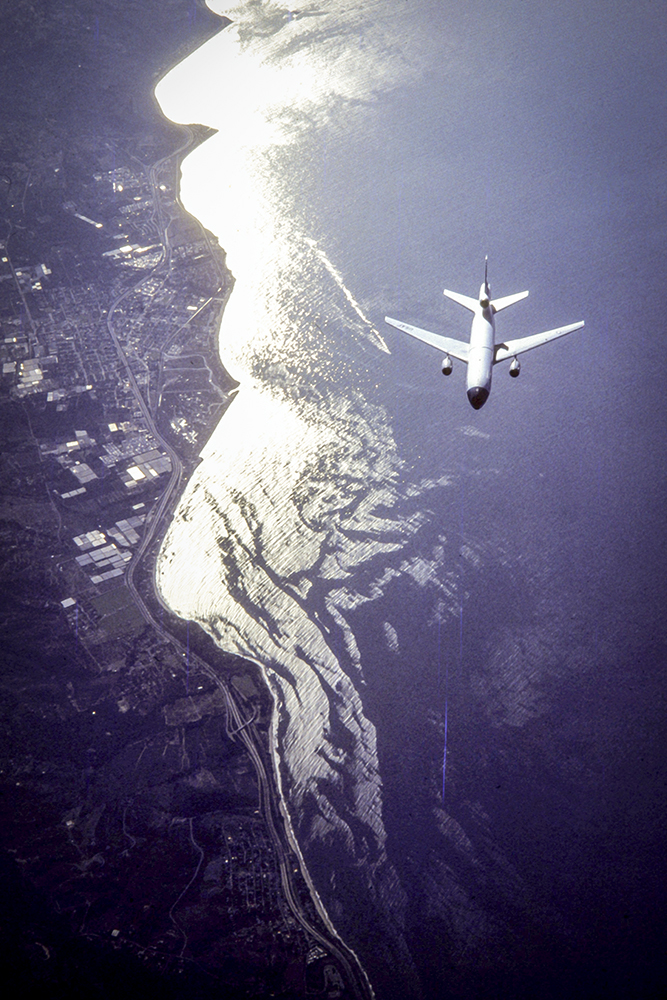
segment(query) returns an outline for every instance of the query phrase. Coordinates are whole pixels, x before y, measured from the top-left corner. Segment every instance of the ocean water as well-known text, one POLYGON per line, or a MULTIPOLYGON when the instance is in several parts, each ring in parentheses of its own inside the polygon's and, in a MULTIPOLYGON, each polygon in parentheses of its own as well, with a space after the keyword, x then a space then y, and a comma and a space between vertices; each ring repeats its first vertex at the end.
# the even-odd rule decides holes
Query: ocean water
POLYGON ((219 10, 234 22, 166 76, 155 92, 166 116, 219 129, 183 165, 182 200, 225 247, 235 284, 220 330, 220 355, 241 390, 207 444, 162 546, 157 583, 175 612, 203 625, 224 648, 260 662, 275 696, 275 763, 305 862, 336 926, 357 952, 380 996, 460 996, 489 995, 490 982, 521 995, 560 995, 572 980, 610 985, 614 960, 638 984, 648 884, 642 874, 656 848, 657 827, 645 799, 658 796, 657 760, 664 636, 658 613, 665 590, 660 565, 661 520, 645 501, 664 486, 664 403, 658 391, 660 299, 645 292, 664 284, 665 190, 660 124, 665 114, 664 18, 648 3, 610 11, 604 3, 412 4, 326 2, 294 12, 269 2, 219 10), (462 366, 442 380, 438 355, 382 324, 385 313, 466 340, 468 315, 442 298, 442 285, 474 295, 487 254, 495 295, 530 289, 530 297, 496 321, 504 339, 585 318, 586 330, 526 357, 520 380, 497 370, 490 401, 477 413, 466 402, 462 366), (641 832, 629 854, 614 820, 621 805, 641 832), (626 935, 624 907, 635 917, 626 935))

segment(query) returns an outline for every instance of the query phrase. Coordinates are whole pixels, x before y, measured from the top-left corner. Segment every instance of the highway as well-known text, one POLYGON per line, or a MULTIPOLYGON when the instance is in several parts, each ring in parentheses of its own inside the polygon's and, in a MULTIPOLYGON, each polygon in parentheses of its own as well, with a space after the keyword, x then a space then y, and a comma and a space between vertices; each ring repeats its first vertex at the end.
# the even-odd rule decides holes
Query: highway
MULTIPOLYGON (((184 665, 189 655, 189 663, 208 676, 224 695, 227 712, 226 727, 229 738, 241 740, 255 768, 259 790, 259 806, 279 859, 282 887, 292 914, 306 933, 340 964, 350 989, 357 1000, 373 1000, 374 993, 359 959, 340 938, 329 918, 310 877, 291 824, 287 803, 283 801, 279 775, 278 749, 272 736, 270 750, 273 774, 268 773, 264 760, 264 738, 253 717, 244 719, 233 691, 225 679, 195 653, 191 652, 154 617, 138 591, 135 580, 136 571, 163 527, 165 518, 183 485, 184 469, 178 454, 160 434, 150 407, 137 382, 114 325, 114 316, 122 302, 136 291, 148 277, 171 266, 171 248, 168 231, 173 217, 165 215, 158 182, 158 172, 167 162, 185 152, 194 142, 194 134, 187 128, 187 139, 177 150, 148 167, 141 165, 151 185, 154 204, 152 219, 164 250, 160 263, 114 300, 109 307, 106 324, 126 374, 133 396, 150 432, 163 450, 169 455, 172 465, 169 481, 162 495, 147 517, 142 538, 135 551, 125 577, 128 588, 145 621, 166 641, 181 650, 184 665), (307 885, 312 899, 327 935, 312 924, 302 906, 294 882, 294 875, 300 871, 307 885), (277 803, 282 820, 282 830, 277 822, 273 802, 277 803)), ((152 587, 156 600, 173 614, 160 597, 152 572, 152 587)), ((210 249, 207 235, 202 226, 202 233, 210 249)), ((222 291, 224 275, 220 272, 222 291)))

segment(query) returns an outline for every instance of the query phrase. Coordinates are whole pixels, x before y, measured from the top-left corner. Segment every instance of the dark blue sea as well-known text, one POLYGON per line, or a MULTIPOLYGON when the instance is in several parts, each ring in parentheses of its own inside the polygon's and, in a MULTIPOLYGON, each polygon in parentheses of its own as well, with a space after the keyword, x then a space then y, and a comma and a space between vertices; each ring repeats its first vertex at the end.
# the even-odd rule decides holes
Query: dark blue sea
POLYGON ((214 626, 221 645, 265 664, 288 735, 276 753, 284 763, 295 828, 311 873, 334 922, 367 969, 379 997, 650 997, 664 978, 665 760, 665 372, 667 17, 659 4, 590 2, 332 3, 290 14, 272 5, 246 4, 229 13, 233 26, 169 76, 157 94, 170 117, 220 129, 184 166, 185 205, 218 235, 237 281, 221 330, 220 354, 242 389, 210 443, 165 545, 164 593, 176 611, 214 626), (529 298, 496 318, 501 340, 584 320, 586 328, 524 357, 517 381, 498 365, 490 400, 478 413, 467 404, 463 364, 444 380, 438 353, 383 324, 385 314, 466 341, 469 315, 441 295, 444 287, 475 296, 487 256, 493 295, 530 290, 529 298), (326 794, 351 837, 334 864, 327 852, 341 832, 314 823, 306 802, 326 793, 321 747, 333 741, 333 717, 342 724, 340 796, 326 794), (206 489, 224 511, 239 592, 230 597, 231 564, 219 562, 206 489), (393 873, 363 909, 369 856, 393 873), (377 910, 401 947, 384 957, 372 925, 377 910), (194 592, 186 576, 193 540, 203 554, 194 592), (238 513, 240 495, 254 505, 256 522, 238 513), (360 770, 372 775, 364 800, 360 770))

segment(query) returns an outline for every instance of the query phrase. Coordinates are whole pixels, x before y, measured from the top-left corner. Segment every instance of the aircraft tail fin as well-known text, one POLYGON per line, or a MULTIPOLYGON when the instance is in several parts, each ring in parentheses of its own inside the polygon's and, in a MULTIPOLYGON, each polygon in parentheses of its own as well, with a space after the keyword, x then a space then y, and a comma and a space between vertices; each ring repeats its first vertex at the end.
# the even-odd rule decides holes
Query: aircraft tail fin
POLYGON ((493 309, 493 312, 496 313, 524 299, 529 295, 529 291, 524 291, 522 292, 507 296, 497 299, 493 299, 491 304, 493 309))
POLYGON ((475 312, 478 308, 478 302, 476 299, 445 289, 444 288, 443 294, 450 299, 472 312, 475 312))

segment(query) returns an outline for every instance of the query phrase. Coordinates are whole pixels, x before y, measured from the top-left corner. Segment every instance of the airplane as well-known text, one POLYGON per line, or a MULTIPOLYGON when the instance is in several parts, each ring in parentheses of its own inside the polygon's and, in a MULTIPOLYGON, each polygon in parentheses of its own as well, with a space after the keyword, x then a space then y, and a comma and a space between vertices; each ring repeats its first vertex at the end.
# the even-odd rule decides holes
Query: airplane
POLYGON ((442 363, 442 374, 448 376, 452 371, 452 357, 467 364, 467 396, 472 407, 477 410, 483 406, 490 394, 493 365, 513 358, 509 371, 510 377, 518 377, 521 367, 517 356, 582 328, 584 321, 511 341, 497 343, 495 337, 495 314, 527 297, 530 292, 526 291, 493 300, 488 280, 488 256, 485 260, 485 276, 476 299, 445 289, 443 294, 473 313, 470 342, 466 343, 421 329, 390 317, 385 317, 386 323, 422 342, 446 353, 442 363))

